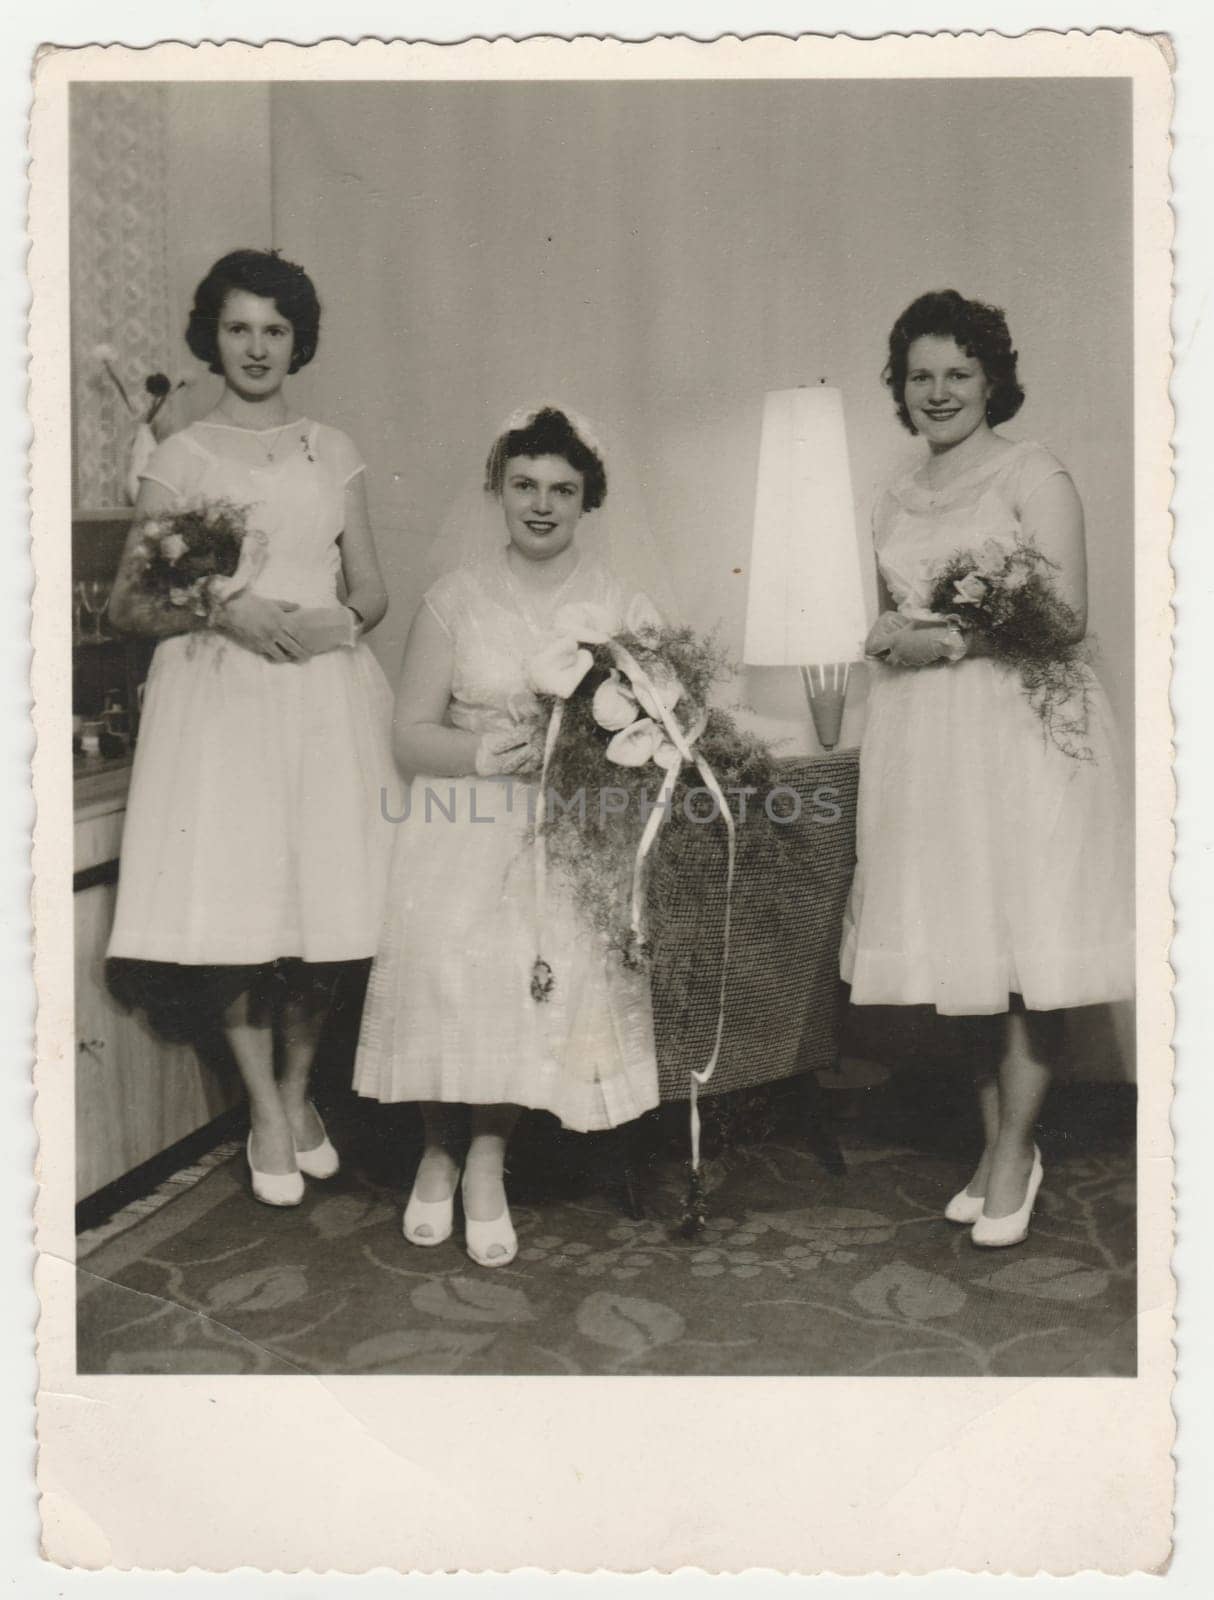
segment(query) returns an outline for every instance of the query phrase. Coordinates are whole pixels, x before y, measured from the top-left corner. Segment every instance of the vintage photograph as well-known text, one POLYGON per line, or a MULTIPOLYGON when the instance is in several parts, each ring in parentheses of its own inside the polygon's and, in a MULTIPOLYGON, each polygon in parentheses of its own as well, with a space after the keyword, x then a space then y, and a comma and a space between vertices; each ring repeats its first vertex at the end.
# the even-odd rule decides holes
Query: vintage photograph
POLYGON ((1135 383, 1131 84, 1127 77, 723 81, 98 81, 69 87, 71 576, 60 623, 71 657, 77 1371, 90 1374, 1113 1377, 1136 1375, 1135 694, 1135 383))
POLYGON ((35 70, 29 217, 36 1075, 39 1515, 46 1558, 67 1568, 215 1572, 1116 1572, 1163 1569, 1171 1547, 1174 1461, 1171 1069, 1171 70, 1168 41, 1111 33, 620 42, 111 47, 45 51, 35 70))

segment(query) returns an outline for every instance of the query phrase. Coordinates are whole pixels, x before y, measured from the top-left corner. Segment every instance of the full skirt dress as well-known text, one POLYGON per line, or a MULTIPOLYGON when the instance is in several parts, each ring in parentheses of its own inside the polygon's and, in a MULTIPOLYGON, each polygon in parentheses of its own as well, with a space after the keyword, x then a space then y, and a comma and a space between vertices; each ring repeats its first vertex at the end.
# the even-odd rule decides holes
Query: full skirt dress
MULTIPOLYGON (((529 819, 536 791, 517 780, 420 776, 394 794, 395 836, 383 931, 369 982, 354 1079, 358 1093, 383 1101, 434 1101, 473 1104, 507 1103, 550 1112, 567 1128, 590 1132, 628 1122, 658 1102, 657 1078, 648 977, 629 970, 581 911, 559 873, 550 872, 541 916, 529 819), (532 993, 532 969, 539 948, 552 967, 552 989, 542 1001, 532 993)), ((561 605, 584 601, 602 607, 618 624, 627 597, 613 578, 586 557, 543 608, 519 589, 502 552, 483 563, 447 575, 429 591, 424 601, 452 639, 455 666, 449 722, 475 733, 505 726, 538 710, 525 678, 528 660, 552 637, 561 605)))
MULTIPOLYGON (((861 759, 857 869, 845 921, 840 966, 855 1005, 925 1004, 947 1015, 1006 1012, 1014 995, 1030 1009, 1077 1008, 1133 995, 1132 830, 1116 726, 1105 691, 1090 668, 1084 668, 1088 727, 1081 741, 1087 760, 1059 747, 1028 700, 1017 671, 982 657, 909 670, 874 663, 861 759)), ((960 550, 979 550, 989 539, 1009 549, 1022 539, 1021 510, 1037 487, 1064 467, 1038 444, 1021 443, 974 468, 943 493, 930 493, 912 473, 893 486, 878 507, 875 545, 884 582, 901 610, 925 606, 938 567, 960 550)))
MULTIPOLYGON (((111 958, 187 966, 252 966, 293 958, 316 964, 368 958, 375 950, 392 831, 380 813, 393 776, 390 748, 391 693, 381 670, 365 643, 294 662, 273 663, 218 633, 201 632, 166 638, 156 647, 148 676, 125 821, 111 958)), ((167 440, 151 459, 144 475, 170 489, 179 504, 226 500, 241 505, 268 540, 267 562, 252 586, 255 592, 303 606, 336 604, 345 485, 361 467, 351 442, 339 432, 306 420, 260 434, 200 422, 167 440)))

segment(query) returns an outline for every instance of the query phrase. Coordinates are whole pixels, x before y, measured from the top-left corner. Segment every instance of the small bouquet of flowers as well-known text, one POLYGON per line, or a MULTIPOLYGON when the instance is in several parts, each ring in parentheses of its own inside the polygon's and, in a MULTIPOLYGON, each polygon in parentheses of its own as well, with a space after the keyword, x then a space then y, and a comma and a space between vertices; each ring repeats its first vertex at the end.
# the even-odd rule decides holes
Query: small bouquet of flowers
POLYGON ((1082 640, 1075 638, 1076 614, 1057 594, 1050 576, 1056 565, 1030 543, 1018 542, 1009 548, 989 539, 977 552, 959 551, 937 571, 927 605, 937 620, 943 618, 982 638, 987 656, 1017 670, 1026 696, 1054 744, 1073 759, 1093 759, 1087 743, 1089 656, 1082 640))
POLYGON ((210 501, 150 517, 140 524, 133 562, 133 586, 137 593, 154 602, 185 609, 212 622, 219 609, 253 580, 263 567, 268 547, 264 533, 248 524, 246 509, 228 501, 210 501))

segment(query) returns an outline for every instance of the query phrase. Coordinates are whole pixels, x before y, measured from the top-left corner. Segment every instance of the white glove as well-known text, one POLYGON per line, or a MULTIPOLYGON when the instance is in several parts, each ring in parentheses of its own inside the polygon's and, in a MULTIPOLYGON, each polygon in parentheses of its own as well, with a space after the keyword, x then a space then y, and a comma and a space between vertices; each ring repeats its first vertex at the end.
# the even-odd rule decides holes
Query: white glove
POLYGON ((309 656, 326 653, 335 649, 353 647, 357 638, 357 629, 353 613, 345 606, 334 605, 300 609, 291 613, 286 625, 286 630, 309 656))
POLYGON ((515 727, 488 731, 479 740, 475 760, 475 772, 482 777, 519 773, 526 770, 538 770, 542 762, 542 749, 538 730, 534 724, 521 723, 515 727))
POLYGON ((913 626, 912 620, 896 610, 882 612, 877 618, 865 641, 864 649, 866 656, 882 656, 888 651, 894 640, 907 629, 913 626))
POLYGON ((942 622, 940 625, 912 626, 897 633, 889 644, 887 659, 894 665, 909 668, 923 667, 941 660, 957 661, 965 654, 966 648, 964 637, 959 628, 942 622))

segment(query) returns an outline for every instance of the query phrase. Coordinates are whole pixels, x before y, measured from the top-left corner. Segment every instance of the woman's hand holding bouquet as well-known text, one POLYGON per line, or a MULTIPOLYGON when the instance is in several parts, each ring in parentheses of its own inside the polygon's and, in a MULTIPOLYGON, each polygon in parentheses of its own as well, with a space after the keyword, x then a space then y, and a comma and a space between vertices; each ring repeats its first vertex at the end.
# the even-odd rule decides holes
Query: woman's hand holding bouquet
POLYGON ((136 525, 127 578, 118 608, 112 608, 114 624, 157 636, 211 629, 272 662, 302 661, 318 653, 354 643, 356 628, 352 613, 341 605, 307 608, 254 593, 251 586, 265 564, 267 549, 264 533, 249 525, 245 508, 218 500, 154 514, 136 525))
POLYGON ((236 594, 219 607, 214 616, 213 627, 242 646, 272 661, 304 660, 312 653, 293 634, 293 622, 287 619, 299 609, 290 602, 282 602, 245 591, 236 594))
POLYGON ((929 613, 907 613, 888 610, 880 615, 866 639, 865 655, 884 658, 892 665, 907 668, 918 668, 944 661, 955 662, 967 653, 967 642, 953 618, 929 613))
POLYGON ((286 625, 286 633, 300 648, 303 656, 308 657, 325 653, 342 648, 351 648, 357 641, 357 628, 353 614, 346 606, 334 604, 326 606, 302 608, 289 607, 292 614, 286 625))
POLYGON ((482 777, 530 774, 538 773, 542 762, 542 740, 539 727, 520 724, 516 727, 489 730, 481 736, 476 752, 475 761, 476 774, 482 777))

